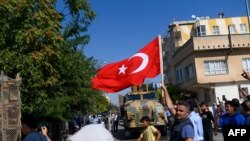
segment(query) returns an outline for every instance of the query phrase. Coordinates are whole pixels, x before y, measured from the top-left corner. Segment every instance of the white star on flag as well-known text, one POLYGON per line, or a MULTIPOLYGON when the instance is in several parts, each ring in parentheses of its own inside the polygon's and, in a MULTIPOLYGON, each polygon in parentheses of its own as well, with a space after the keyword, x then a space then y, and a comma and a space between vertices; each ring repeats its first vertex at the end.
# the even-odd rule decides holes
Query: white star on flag
POLYGON ((119 74, 123 73, 124 74, 125 74, 125 70, 128 68, 124 66, 124 65, 123 63, 122 67, 118 68, 119 70, 119 74))

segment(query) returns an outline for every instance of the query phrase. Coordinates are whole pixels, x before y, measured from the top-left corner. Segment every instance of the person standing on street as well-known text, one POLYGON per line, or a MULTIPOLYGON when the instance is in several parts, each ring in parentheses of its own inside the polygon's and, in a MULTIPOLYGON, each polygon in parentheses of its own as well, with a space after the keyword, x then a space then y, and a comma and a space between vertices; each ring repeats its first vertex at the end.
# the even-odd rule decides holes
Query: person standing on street
POLYGON ((190 112, 190 108, 188 104, 185 102, 179 102, 176 104, 176 108, 175 108, 171 99, 165 86, 163 84, 162 88, 164 93, 164 95, 168 108, 175 117, 175 120, 173 126, 171 130, 171 137, 170 141, 193 141, 194 137, 194 129, 193 125, 191 121, 188 117, 190 112))
MULTIPOLYGON (((195 102, 192 100, 187 100, 187 104, 188 104, 190 108, 190 112, 189 116, 188 116, 191 121, 193 125, 194 131, 194 141, 203 141, 204 139, 203 127, 202 120, 198 112, 197 113, 195 109, 196 105, 195 102)), ((197 107, 199 105, 198 101, 197 103, 197 107)))
MULTIPOLYGON (((208 103, 204 102, 203 101, 200 105, 201 111, 201 115, 203 127, 204 135, 204 141, 213 141, 213 132, 212 123, 216 122, 215 121, 214 117, 211 111, 209 111, 208 103)), ((216 132, 215 133, 214 131, 215 135, 217 135, 216 132)))
POLYGON ((118 123, 119 119, 118 116, 119 118, 118 113, 115 113, 114 122, 114 132, 117 132, 118 130, 118 123))
POLYGON ((97 124, 101 123, 99 119, 98 119, 96 115, 93 115, 93 117, 91 123, 92 124, 97 124))
POLYGON ((48 141, 46 137, 42 134, 38 132, 37 131, 37 120, 35 116, 30 114, 28 115, 27 115, 21 118, 22 129, 21 127, 22 132, 25 136, 24 140, 22 141, 48 141))
POLYGON ((161 136, 161 134, 154 126, 150 125, 150 118, 148 116, 144 116, 140 121, 142 123, 143 123, 142 127, 146 129, 141 133, 140 137, 135 141, 159 141, 161 136))
POLYGON ((112 113, 111 116, 111 129, 112 127, 111 131, 114 131, 114 125, 115 127, 114 123, 115 125, 114 121, 115 117, 115 113, 112 113))
POLYGON ((112 115, 111 111, 108 115, 108 130, 111 131, 112 131, 112 115))
POLYGON ((224 138, 228 138, 228 133, 229 129, 233 128, 231 127, 241 126, 245 124, 245 119, 243 115, 241 113, 237 112, 236 111, 235 103, 232 101, 226 101, 225 104, 226 114, 222 115, 217 115, 220 116, 219 121, 220 122, 216 121, 219 123, 219 127, 223 128, 222 129, 222 133, 223 133, 224 140, 227 140, 224 138))

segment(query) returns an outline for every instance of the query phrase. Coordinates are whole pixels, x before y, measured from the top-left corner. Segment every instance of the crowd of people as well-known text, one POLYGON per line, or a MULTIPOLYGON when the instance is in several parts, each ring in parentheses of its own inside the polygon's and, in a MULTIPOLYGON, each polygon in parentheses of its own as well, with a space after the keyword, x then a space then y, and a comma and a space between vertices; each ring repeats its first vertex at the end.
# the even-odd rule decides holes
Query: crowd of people
MULTIPOLYGON (((170 141, 213 141, 213 136, 217 135, 218 129, 221 129, 223 134, 224 140, 228 134, 228 127, 237 127, 250 126, 250 95, 241 88, 239 84, 238 88, 241 96, 244 100, 244 101, 240 103, 239 99, 235 98, 231 100, 229 100, 224 97, 223 102, 218 99, 219 103, 218 105, 212 105, 213 111, 209 111, 209 104, 206 102, 199 102, 195 99, 196 100, 190 100, 180 101, 174 105, 171 99, 165 86, 163 84, 162 88, 164 93, 167 106, 169 111, 168 116, 170 120, 172 116, 174 119, 170 125, 170 141)), ((118 126, 119 116, 118 112, 110 113, 103 118, 105 119, 100 119, 100 117, 95 115, 89 115, 87 124, 79 125, 84 128, 82 128, 69 138, 70 141, 82 141, 83 137, 86 141, 91 140, 114 141, 113 137, 111 133, 118 131, 118 126)), ((22 141, 51 141, 48 135, 48 130, 46 124, 40 125, 37 129, 35 117, 31 115, 27 115, 21 119, 22 125, 22 132, 25 137, 22 141)), ((147 115, 141 119, 142 126, 144 127, 144 131, 140 135, 137 141, 160 141, 161 134, 154 126, 150 125, 150 119, 147 115)), ((250 75, 243 70, 242 76, 250 81, 250 75)))
MULTIPOLYGON (((219 103, 217 106, 213 105, 214 112, 213 113, 209 110, 209 106, 207 102, 200 102, 200 103, 196 100, 189 100, 181 101, 174 105, 171 99, 165 86, 162 86, 165 96, 167 106, 169 111, 170 111, 174 118, 173 124, 170 126, 171 130, 170 141, 177 141, 181 140, 190 141, 213 141, 213 134, 217 136, 218 129, 221 129, 223 134, 224 141, 228 136, 229 129, 234 128, 244 128, 250 125, 250 95, 242 89, 239 84, 238 88, 241 96, 244 100, 241 104, 239 99, 235 98, 231 100, 227 100, 224 96, 223 102, 218 99, 219 103)), ((242 76, 250 81, 250 75, 243 70, 242 76)))

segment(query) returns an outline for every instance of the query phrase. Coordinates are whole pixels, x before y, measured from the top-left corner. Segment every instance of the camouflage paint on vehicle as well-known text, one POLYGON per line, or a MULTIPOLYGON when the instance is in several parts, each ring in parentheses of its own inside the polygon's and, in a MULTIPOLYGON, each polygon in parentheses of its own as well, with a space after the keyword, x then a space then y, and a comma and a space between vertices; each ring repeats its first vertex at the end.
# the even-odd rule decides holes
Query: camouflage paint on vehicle
POLYGON ((150 124, 153 125, 161 131, 163 135, 166 134, 167 117, 163 106, 156 97, 156 92, 155 90, 151 91, 149 91, 147 86, 143 86, 147 89, 140 89, 142 86, 137 90, 139 91, 133 91, 125 96, 125 100, 123 104, 124 114, 124 118, 125 136, 126 138, 126 134, 131 134, 135 131, 137 132, 141 130, 142 124, 140 121, 143 116, 148 116, 151 120, 150 124))
POLYGON ((134 128, 139 127, 141 126, 140 119, 144 116, 149 116, 149 117, 151 120, 151 124, 155 126, 162 126, 166 125, 167 121, 167 117, 163 107, 161 103, 160 103, 155 100, 137 100, 133 101, 129 101, 125 103, 125 107, 124 110, 126 111, 125 115, 125 119, 124 126, 128 128, 134 128))

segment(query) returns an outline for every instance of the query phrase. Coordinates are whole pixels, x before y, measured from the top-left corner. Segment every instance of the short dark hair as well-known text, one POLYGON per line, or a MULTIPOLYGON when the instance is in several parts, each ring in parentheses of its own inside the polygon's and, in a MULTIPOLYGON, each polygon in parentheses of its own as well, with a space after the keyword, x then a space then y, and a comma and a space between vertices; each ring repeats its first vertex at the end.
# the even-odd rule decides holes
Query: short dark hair
POLYGON ((190 107, 188 103, 184 101, 180 101, 176 104, 178 105, 182 105, 186 107, 189 113, 190 110, 190 107))
POLYGON ((242 102, 241 105, 244 110, 248 112, 249 110, 250 112, 250 107, 248 107, 247 102, 248 102, 250 101, 246 100, 242 102))
POLYGON ((200 103, 200 106, 206 105, 204 106, 208 107, 208 103, 204 101, 200 103))
POLYGON ((34 129, 37 127, 37 120, 36 116, 35 116, 31 114, 28 114, 26 115, 21 118, 21 122, 22 124, 26 124, 29 128, 34 129))
POLYGON ((238 99, 237 98, 233 98, 232 101, 232 102, 234 105, 234 107, 240 107, 240 103, 238 99))
POLYGON ((150 122, 150 120, 149 116, 145 116, 141 118, 140 122, 147 121, 145 122, 150 122))
POLYGON ((195 111, 194 110, 197 106, 194 100, 186 100, 187 105, 189 106, 189 110, 191 111, 195 111))
POLYGON ((236 102, 230 101, 226 101, 225 103, 225 107, 227 105, 231 105, 229 106, 234 107, 234 110, 236 110, 236 106, 237 107, 235 103, 236 102))

